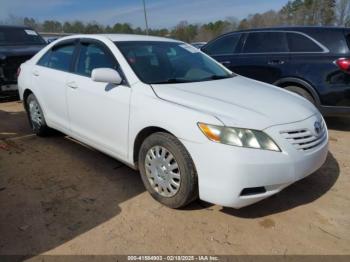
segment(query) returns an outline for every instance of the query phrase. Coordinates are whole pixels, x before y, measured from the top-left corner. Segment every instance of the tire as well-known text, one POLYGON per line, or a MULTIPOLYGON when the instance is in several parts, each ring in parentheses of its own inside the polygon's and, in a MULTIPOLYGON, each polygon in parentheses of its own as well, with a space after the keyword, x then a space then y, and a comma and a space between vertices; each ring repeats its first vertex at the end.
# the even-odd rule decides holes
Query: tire
POLYGON ((316 106, 316 103, 314 99, 310 93, 304 89, 298 86, 288 86, 283 89, 285 89, 292 92, 297 94, 303 97, 316 106))
POLYGON ((188 152, 179 140, 171 134, 160 132, 151 135, 145 139, 141 146, 138 157, 138 164, 142 180, 146 188, 154 199, 168 207, 173 208, 181 208, 198 198, 198 191, 197 174, 191 157, 188 152), (178 168, 176 170, 176 163, 178 168))
POLYGON ((31 128, 32 128, 33 132, 34 133, 38 136, 47 136, 49 133, 50 129, 47 125, 44 116, 42 109, 38 101, 34 95, 35 94, 31 94, 27 97, 26 102, 26 109, 31 128))

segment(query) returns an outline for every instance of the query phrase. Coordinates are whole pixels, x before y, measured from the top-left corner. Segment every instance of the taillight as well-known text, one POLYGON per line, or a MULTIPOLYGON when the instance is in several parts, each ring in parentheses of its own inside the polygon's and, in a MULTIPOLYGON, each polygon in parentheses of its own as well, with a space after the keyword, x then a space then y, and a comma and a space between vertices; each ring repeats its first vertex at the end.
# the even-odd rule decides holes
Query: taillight
POLYGON ((21 71, 21 67, 18 67, 17 72, 17 79, 19 76, 21 71))
POLYGON ((343 71, 350 73, 350 58, 341 58, 337 60, 336 59, 336 63, 339 68, 343 71))

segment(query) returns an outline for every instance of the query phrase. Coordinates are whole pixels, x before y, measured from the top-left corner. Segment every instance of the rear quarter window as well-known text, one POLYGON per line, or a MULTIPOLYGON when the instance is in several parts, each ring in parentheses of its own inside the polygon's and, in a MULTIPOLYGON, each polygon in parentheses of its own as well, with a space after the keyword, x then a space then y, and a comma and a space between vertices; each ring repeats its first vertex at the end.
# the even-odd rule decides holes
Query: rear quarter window
POLYGON ((290 52, 322 52, 323 50, 320 46, 311 39, 306 36, 302 34, 296 33, 287 33, 287 36, 289 48, 290 52))
POLYGON ((330 53, 337 54, 343 54, 348 52, 349 50, 347 42, 344 36, 344 32, 343 30, 335 29, 325 29, 319 28, 321 29, 314 29, 309 31, 303 32, 305 33, 327 48, 330 52, 330 53))

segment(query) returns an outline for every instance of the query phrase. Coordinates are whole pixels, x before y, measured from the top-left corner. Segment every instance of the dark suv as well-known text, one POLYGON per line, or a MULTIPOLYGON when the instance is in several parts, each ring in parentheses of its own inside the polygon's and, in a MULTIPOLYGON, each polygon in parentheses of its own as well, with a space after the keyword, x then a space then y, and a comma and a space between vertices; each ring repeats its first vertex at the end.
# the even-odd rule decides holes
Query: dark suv
POLYGON ((350 28, 320 27, 287 27, 283 28, 269 28, 239 31, 226 34, 214 39, 201 49, 234 72, 241 75, 278 86, 301 95, 315 104, 324 115, 336 115, 345 114, 350 115, 350 28))

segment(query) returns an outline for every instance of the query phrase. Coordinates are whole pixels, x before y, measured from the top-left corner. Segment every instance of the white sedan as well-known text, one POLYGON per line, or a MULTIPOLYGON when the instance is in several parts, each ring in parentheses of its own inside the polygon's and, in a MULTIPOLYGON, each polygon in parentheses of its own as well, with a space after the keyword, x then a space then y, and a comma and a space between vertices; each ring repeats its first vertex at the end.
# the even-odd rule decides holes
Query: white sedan
POLYGON ((154 198, 168 207, 181 208, 197 198, 223 206, 241 208, 273 195, 294 182, 314 172, 322 166, 328 153, 328 133, 324 120, 316 108, 305 99, 276 87, 239 76, 229 71, 199 50, 183 42, 164 38, 132 35, 78 35, 62 38, 49 45, 21 66, 18 80, 20 95, 28 114, 33 131, 40 136, 46 135, 51 128, 62 132, 121 161, 140 172, 145 186, 154 198))

